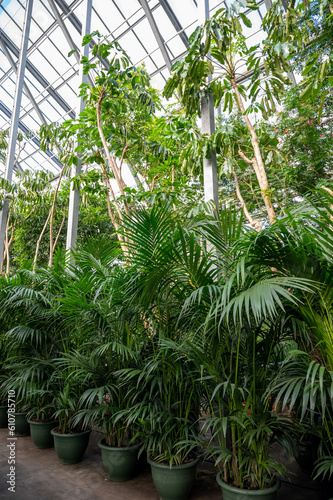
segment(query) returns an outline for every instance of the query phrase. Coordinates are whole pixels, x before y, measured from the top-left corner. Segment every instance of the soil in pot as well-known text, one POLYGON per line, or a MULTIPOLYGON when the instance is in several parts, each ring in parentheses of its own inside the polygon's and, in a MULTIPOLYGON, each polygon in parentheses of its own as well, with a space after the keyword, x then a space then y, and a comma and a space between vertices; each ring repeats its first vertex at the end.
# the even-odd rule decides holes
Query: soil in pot
POLYGON ((138 452, 141 444, 125 447, 119 447, 121 448, 107 446, 104 438, 97 443, 101 450, 104 469, 107 473, 110 480, 120 482, 128 481, 133 477, 138 469, 138 452))
POLYGON ((30 425, 30 431, 31 437, 37 449, 43 449, 52 448, 54 445, 54 440, 50 430, 54 429, 58 425, 58 421, 54 420, 45 422, 40 421, 28 420, 28 422, 30 425))
POLYGON ((54 439, 54 444, 55 450, 58 456, 60 463, 68 465, 77 463, 81 461, 86 450, 88 445, 91 432, 91 430, 84 431, 76 433, 66 434, 61 434, 57 428, 50 431, 54 439))
POLYGON ((0 406, 0 428, 7 428, 8 424, 8 416, 7 409, 8 411, 8 406, 0 406))
POLYGON ((147 460, 151 467, 152 475, 154 484, 159 494, 161 500, 187 500, 190 494, 194 484, 196 472, 196 467, 199 459, 177 466, 172 466, 156 463, 148 458, 147 460))
POLYGON ((276 500, 276 494, 280 486, 280 482, 277 478, 276 484, 269 488, 261 490, 254 490, 240 489, 233 486, 227 484, 223 482, 219 473, 216 478, 218 483, 222 489, 223 500, 276 500))

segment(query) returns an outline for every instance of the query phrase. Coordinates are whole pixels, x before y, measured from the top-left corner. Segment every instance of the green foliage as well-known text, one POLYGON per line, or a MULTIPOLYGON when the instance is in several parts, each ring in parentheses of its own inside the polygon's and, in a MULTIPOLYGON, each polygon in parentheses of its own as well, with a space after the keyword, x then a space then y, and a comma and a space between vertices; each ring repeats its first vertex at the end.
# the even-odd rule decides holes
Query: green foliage
POLYGON ((321 90, 328 86, 331 87, 333 80, 333 60, 331 48, 332 32, 333 23, 331 9, 327 1, 315 2, 302 1, 297 3, 291 2, 286 6, 281 0, 276 0, 268 11, 263 22, 263 28, 268 32, 268 37, 265 43, 265 53, 275 60, 275 64, 287 71, 291 69, 296 60, 303 69, 302 74, 304 78, 301 83, 302 91, 300 96, 302 101, 315 100, 318 96, 323 103, 327 94, 321 90))
POLYGON ((325 105, 320 109, 320 98, 313 100, 303 101, 300 97, 300 89, 296 87, 288 90, 282 104, 282 108, 277 114, 275 124, 271 126, 271 134, 280 141, 281 163, 272 168, 274 172, 282 181, 279 190, 285 190, 283 194, 286 198, 305 193, 309 190, 321 185, 331 186, 332 157, 331 152, 333 144, 333 131, 331 119, 333 102, 331 93, 326 96, 325 105))
MULTIPOLYGON (((214 100, 214 107, 217 108, 222 102, 223 110, 231 113, 233 104, 238 102, 235 96, 236 79, 239 73, 239 68, 243 63, 247 67, 241 71, 254 73, 247 87, 237 83, 238 91, 242 97, 250 100, 250 106, 247 112, 260 109, 265 117, 272 113, 275 109, 274 100, 280 101, 280 96, 283 89, 283 84, 289 81, 282 71, 274 65, 270 59, 265 59, 264 70, 262 64, 263 56, 260 52, 260 46, 248 47, 238 19, 229 9, 220 9, 202 27, 198 27, 190 38, 190 42, 186 57, 175 63, 172 69, 172 74, 167 82, 163 93, 165 97, 170 98, 177 89, 179 98, 188 116, 201 115, 201 98, 203 94, 212 96, 214 100), (258 103, 257 98, 263 89, 266 95, 258 103)), ((247 22, 244 14, 242 20, 247 22)))

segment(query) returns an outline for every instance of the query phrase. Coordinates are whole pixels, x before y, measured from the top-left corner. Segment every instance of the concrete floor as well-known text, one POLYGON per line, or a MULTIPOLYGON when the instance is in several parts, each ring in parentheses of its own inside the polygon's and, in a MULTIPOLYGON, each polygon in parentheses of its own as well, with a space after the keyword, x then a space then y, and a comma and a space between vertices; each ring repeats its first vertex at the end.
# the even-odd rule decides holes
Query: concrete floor
MULTIPOLYGON (((97 431, 92 433, 89 446, 82 462, 75 465, 63 465, 59 463, 54 449, 40 450, 36 449, 30 437, 21 437, 16 440, 16 493, 8 492, 7 477, 9 471, 7 442, 8 434, 8 429, 0 429, 0 499, 33 500, 160 500, 151 479, 149 466, 144 465, 140 473, 133 479, 126 483, 114 483, 108 480, 107 476, 103 469, 100 452, 97 443, 101 436, 97 431)), ((288 478, 284 480, 278 493, 277 500, 322 500, 317 492, 315 484, 301 471, 295 461, 282 455, 287 469, 290 473, 288 478)), ((221 491, 215 480, 216 471, 210 463, 205 462, 198 465, 196 482, 190 500, 222 500, 221 491)), ((280 455, 281 451, 277 449, 274 454, 280 455)))

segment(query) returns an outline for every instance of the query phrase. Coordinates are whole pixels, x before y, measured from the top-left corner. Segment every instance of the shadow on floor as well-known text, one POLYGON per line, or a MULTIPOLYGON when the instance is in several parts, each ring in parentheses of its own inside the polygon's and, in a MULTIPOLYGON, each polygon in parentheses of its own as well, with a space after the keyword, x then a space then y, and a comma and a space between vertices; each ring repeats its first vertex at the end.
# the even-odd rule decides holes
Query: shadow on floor
MULTIPOLYGON (((92 432, 88 449, 81 463, 73 465, 60 465, 54 449, 40 450, 36 449, 30 437, 17 438, 16 445, 16 486, 15 493, 8 491, 7 476, 9 472, 7 443, 8 429, 0 429, 0 500, 29 500, 159 500, 151 478, 149 466, 143 465, 142 469, 136 477, 127 483, 114 483, 108 480, 107 476, 103 469, 100 452, 97 443, 101 436, 98 432, 92 432)), ((319 500, 315 485, 300 469, 294 459, 286 457, 280 449, 276 448, 274 454, 282 458, 289 472, 278 493, 277 500, 319 500)), ((198 465, 196 482, 190 500, 222 500, 221 491, 215 480, 216 472, 212 464, 205 462, 198 465)))

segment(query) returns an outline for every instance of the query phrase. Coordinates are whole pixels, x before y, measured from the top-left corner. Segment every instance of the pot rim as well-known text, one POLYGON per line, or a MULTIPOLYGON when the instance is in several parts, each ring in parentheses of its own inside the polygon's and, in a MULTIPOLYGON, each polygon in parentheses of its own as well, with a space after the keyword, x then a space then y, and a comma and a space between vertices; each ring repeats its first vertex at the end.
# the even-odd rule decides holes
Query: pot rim
POLYGON ((92 431, 91 429, 83 431, 76 433, 63 433, 55 432, 56 428, 57 430, 58 428, 57 426, 50 431, 53 436, 56 436, 61 438, 64 437, 75 437, 88 434, 89 432, 89 435, 92 431))
POLYGON ((142 443, 137 444, 129 446, 116 447, 112 447, 108 445, 105 444, 105 437, 98 442, 98 446, 102 449, 107 450, 111 450, 116 452, 118 451, 122 451, 127 449, 130 450, 134 450, 139 448, 142 444, 142 443))
POLYGON ((195 460, 178 465, 172 465, 170 468, 170 465, 158 463, 152 460, 151 458, 147 457, 147 461, 150 465, 160 469, 169 469, 167 470, 174 469, 182 469, 189 468, 193 467, 197 465, 200 459, 198 456, 195 460))
POLYGON ((216 477, 217 482, 220 486, 222 488, 230 492, 235 492, 236 490, 238 494, 243 492, 249 496, 260 495, 272 493, 280 488, 281 484, 279 478, 274 478, 276 479, 276 483, 272 486, 268 488, 255 490, 242 489, 234 486, 229 485, 222 480, 220 476, 220 472, 219 472, 216 477))
POLYGON ((30 424, 50 424, 52 423, 57 424, 58 422, 58 420, 50 420, 40 421, 36 421, 31 419, 27 419, 27 422, 30 424))

